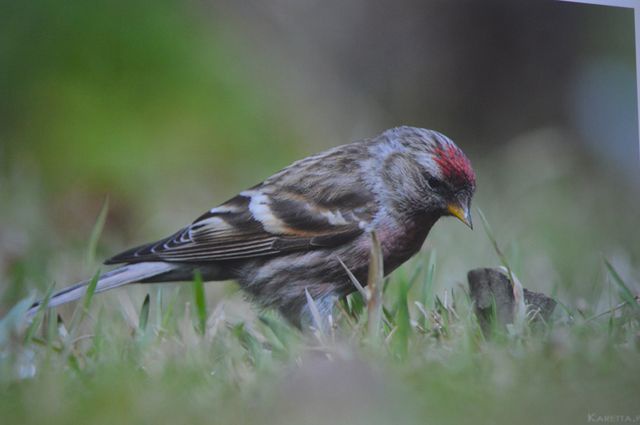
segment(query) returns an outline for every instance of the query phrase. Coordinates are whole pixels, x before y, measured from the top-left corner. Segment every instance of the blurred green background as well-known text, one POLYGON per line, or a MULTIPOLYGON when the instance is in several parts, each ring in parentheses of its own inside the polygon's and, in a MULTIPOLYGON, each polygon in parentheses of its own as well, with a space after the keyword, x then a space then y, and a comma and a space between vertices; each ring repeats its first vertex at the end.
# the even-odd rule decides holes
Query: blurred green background
MULTIPOLYGON (((562 294, 568 304, 582 300, 598 304, 602 290, 602 256, 610 258, 630 281, 637 282, 640 251, 638 240, 639 153, 632 10, 555 2, 434 2, 200 1, 40 1, 3 2, 0 20, 0 312, 34 289, 41 290, 55 280, 61 287, 94 271, 100 261, 83 261, 89 235, 105 198, 109 198, 109 212, 98 250, 99 260, 131 245, 165 236, 213 206, 303 156, 402 124, 434 128, 448 134, 467 152, 478 172, 478 190, 475 205, 483 209, 526 286, 562 294)), ((464 282, 468 268, 498 263, 482 231, 469 232, 449 219, 437 225, 424 249, 438 251, 440 289, 464 282)))

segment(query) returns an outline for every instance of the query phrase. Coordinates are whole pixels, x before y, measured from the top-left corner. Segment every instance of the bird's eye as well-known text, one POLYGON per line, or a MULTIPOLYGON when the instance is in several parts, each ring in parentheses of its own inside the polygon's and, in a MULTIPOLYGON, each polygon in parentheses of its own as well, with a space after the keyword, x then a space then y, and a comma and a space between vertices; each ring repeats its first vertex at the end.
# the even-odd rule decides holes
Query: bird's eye
POLYGON ((428 183, 430 187, 434 190, 438 190, 442 188, 443 186, 443 182, 435 177, 431 176, 429 176, 427 180, 428 183))

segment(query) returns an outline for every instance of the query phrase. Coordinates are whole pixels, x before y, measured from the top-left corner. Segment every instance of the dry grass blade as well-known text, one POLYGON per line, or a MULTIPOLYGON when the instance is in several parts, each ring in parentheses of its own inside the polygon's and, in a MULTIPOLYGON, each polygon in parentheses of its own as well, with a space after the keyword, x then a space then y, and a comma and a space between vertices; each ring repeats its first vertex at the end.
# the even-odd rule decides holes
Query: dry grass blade
POLYGON ((370 296, 370 295, 366 288, 363 287, 358 280, 344 263, 339 257, 338 260, 341 265, 346 272, 351 281, 356 288, 365 300, 368 301, 370 296))
POLYGON ((371 248, 369 269, 368 278, 369 297, 367 305, 368 313, 368 331, 370 342, 375 345, 380 340, 380 327, 382 316, 382 309, 383 275, 384 277, 382 250, 380 243, 375 231, 371 231, 371 248))
POLYGON ((506 256, 499 247, 498 243, 486 218, 481 209, 477 208, 480 217, 485 231, 491 242, 495 251, 499 258, 503 266, 503 269, 511 281, 515 303, 514 304, 514 325, 517 333, 520 333, 526 320, 526 308, 524 300, 524 291, 520 282, 513 273, 506 256))
POLYGON ((527 314, 525 302, 524 291, 523 287, 521 283, 517 277, 511 270, 504 266, 499 267, 509 279, 511 281, 514 298, 514 324, 520 328, 526 321, 527 314))
POLYGON ((317 333, 318 338, 322 341, 324 341, 324 336, 325 332, 323 324, 323 320, 317 305, 312 297, 305 287, 305 293, 307 304, 313 320, 315 329, 317 333))
MULTIPOLYGON (((585 318, 585 323, 588 323, 606 315, 614 313, 629 304, 627 301, 623 301, 615 306, 602 312, 598 313, 593 316, 586 319, 585 318)), ((635 303, 640 303, 640 296, 636 296, 635 299, 635 303)))

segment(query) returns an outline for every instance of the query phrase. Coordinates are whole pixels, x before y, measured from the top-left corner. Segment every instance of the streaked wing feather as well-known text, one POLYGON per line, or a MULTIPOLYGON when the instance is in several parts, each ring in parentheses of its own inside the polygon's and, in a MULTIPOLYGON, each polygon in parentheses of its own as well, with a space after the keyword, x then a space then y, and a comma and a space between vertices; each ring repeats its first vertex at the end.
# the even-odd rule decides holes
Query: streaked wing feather
POLYGON ((126 262, 151 261, 199 262, 232 260, 279 254, 294 251, 332 247, 346 243, 361 234, 366 224, 372 220, 378 209, 375 198, 365 179, 368 172, 366 159, 368 154, 366 142, 357 142, 338 147, 295 163, 257 185, 204 214, 190 225, 168 238, 127 251, 108 260, 108 264, 126 262))
POLYGON ((168 238, 126 251, 108 260, 106 264, 160 260, 171 262, 200 262, 234 260, 279 254, 287 252, 336 246, 348 242, 363 232, 360 224, 363 214, 357 215, 352 212, 344 212, 310 205, 299 196, 286 193, 269 194, 267 190, 254 189, 240 194, 226 203, 206 213, 193 223, 168 238))

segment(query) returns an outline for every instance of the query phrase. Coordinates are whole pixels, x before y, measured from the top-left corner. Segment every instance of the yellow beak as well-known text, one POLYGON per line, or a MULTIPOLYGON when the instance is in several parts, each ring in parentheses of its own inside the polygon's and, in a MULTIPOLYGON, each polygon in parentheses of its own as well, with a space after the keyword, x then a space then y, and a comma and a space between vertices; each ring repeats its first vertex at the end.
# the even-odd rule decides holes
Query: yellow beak
POLYGON ((472 221, 469 209, 454 203, 450 203, 447 207, 448 212, 453 216, 457 218, 465 224, 470 228, 473 229, 472 221))

